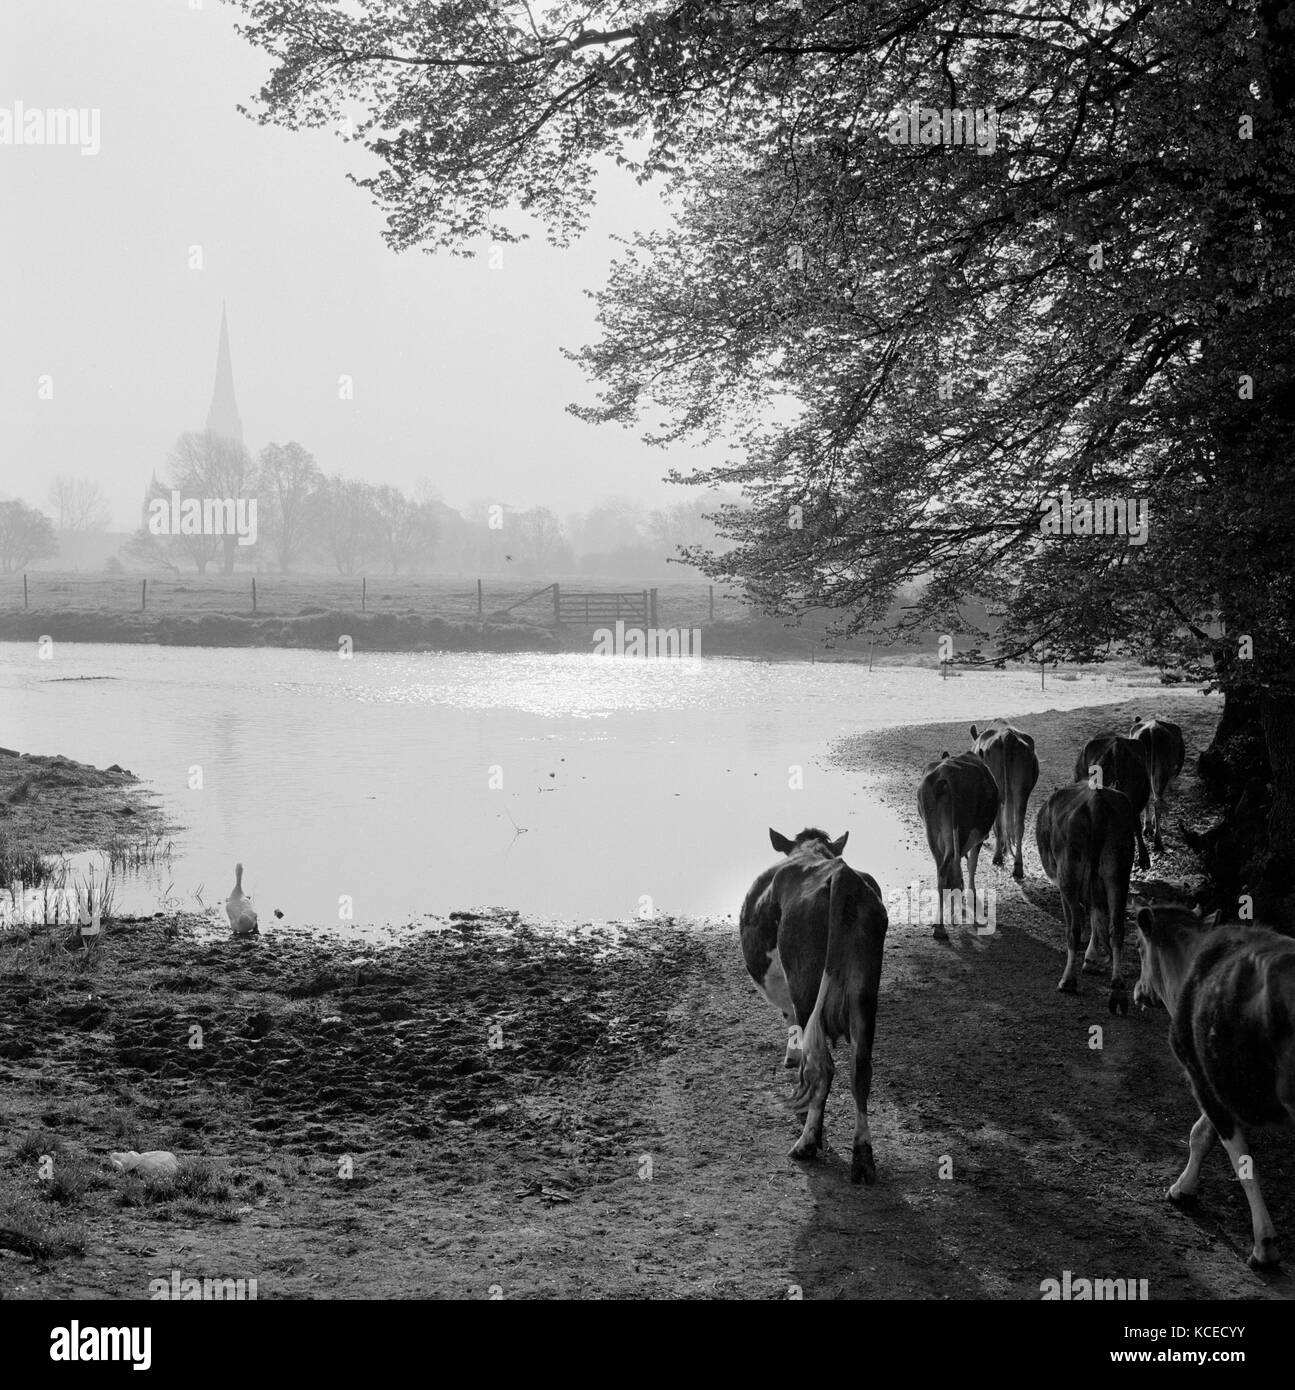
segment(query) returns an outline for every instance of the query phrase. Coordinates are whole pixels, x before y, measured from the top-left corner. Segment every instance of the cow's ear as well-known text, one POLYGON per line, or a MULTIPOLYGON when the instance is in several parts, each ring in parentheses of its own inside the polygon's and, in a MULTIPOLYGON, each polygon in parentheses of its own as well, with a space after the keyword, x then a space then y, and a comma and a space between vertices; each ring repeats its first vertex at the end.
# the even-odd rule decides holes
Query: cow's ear
POLYGON ((769 832, 771 844, 776 851, 786 854, 790 853, 794 847, 794 842, 788 839, 776 831, 770 828, 769 832))
POLYGON ((1151 908, 1144 906, 1137 912, 1136 923, 1139 930, 1149 937, 1153 937, 1155 924, 1155 916, 1151 908))
POLYGON ((973 740, 978 738, 977 726, 973 723, 970 727, 970 734, 973 740))
POLYGON ((849 832, 847 831, 835 841, 829 841, 829 847, 834 855, 840 857, 848 839, 849 832))
POLYGON ((942 752, 941 756, 941 760, 946 760, 951 756, 947 749, 942 752))

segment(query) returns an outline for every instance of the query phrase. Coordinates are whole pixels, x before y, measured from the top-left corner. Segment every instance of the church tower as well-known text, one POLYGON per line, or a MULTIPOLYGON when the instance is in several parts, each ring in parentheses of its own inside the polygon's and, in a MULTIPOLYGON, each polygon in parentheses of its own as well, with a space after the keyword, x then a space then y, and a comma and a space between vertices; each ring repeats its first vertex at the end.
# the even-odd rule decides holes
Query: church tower
POLYGON ((223 303, 220 329, 215 383, 206 426, 208 431, 228 438, 241 444, 243 440, 243 430, 235 399, 227 319, 223 303))

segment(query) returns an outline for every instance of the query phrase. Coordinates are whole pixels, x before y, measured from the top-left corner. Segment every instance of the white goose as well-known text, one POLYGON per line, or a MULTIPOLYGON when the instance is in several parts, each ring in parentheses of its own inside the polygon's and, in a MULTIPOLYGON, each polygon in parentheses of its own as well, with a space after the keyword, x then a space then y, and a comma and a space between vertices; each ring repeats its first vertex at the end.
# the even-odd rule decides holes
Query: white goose
POLYGON ((236 883, 226 903, 226 909, 234 935, 259 934, 258 919, 251 899, 244 894, 242 888, 242 879, 243 867, 241 863, 236 863, 236 883))

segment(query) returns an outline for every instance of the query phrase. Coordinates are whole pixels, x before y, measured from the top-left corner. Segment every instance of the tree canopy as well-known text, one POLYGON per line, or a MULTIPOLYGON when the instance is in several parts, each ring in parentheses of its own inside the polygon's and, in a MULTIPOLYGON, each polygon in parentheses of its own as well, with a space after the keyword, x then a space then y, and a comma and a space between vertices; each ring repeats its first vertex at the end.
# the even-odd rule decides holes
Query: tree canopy
POLYGON ((343 7, 241 0, 247 37, 276 59, 257 112, 263 121, 310 126, 364 111, 356 129, 379 163, 364 183, 385 210, 391 246, 465 249, 519 207, 561 243, 582 227, 601 159, 659 179, 676 216, 667 231, 633 237, 599 297, 601 336, 577 353, 600 391, 584 418, 641 427, 658 442, 720 437, 735 445, 731 462, 679 480, 740 486, 747 505, 723 511, 726 553, 694 558, 776 609, 842 608, 847 630, 879 623, 897 586, 921 579, 921 598, 900 626, 945 629, 968 594, 996 601, 1006 613, 994 652, 1093 658, 1117 644, 1220 683, 1261 711, 1280 800, 1295 787, 1295 503, 1288 490, 1295 405, 1291 303, 1295 262, 1295 6, 1282 0, 1168 0, 986 4, 985 0, 549 5, 362 0, 343 7), (1072 499, 1125 501, 1143 508, 1144 538, 1070 527, 1072 499), (976 112, 978 142, 955 141, 956 112, 976 112), (1068 535, 1047 529, 1062 508, 1068 535))

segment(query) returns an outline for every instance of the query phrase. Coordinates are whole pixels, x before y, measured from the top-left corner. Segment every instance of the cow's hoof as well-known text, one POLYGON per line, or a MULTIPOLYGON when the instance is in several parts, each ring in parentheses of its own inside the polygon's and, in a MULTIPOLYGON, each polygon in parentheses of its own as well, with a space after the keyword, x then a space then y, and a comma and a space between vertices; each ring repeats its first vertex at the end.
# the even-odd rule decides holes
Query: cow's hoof
POLYGON ((993 857, 992 862, 994 866, 1001 866, 1004 862, 1004 857, 1001 853, 993 857))
POLYGON ((1024 873, 1023 866, 1017 863, 1012 870, 1012 877, 1018 881, 1024 879, 1024 873))
POLYGON ((1265 1272, 1273 1272, 1280 1268, 1281 1263, 1275 1238, 1269 1238, 1254 1248, 1247 1260, 1247 1265, 1253 1270, 1265 1272))
POLYGON ((1166 1201, 1183 1211, 1194 1211, 1200 1208, 1200 1200, 1198 1195, 1194 1193, 1187 1193, 1175 1194, 1172 1187, 1166 1192, 1166 1201))
POLYGON ((933 927, 932 935, 935 940, 944 941, 950 940, 947 930, 941 925, 938 924, 933 927))
POLYGON ((876 1171, 872 1148, 870 1144, 865 1144, 857 1147, 853 1150, 851 1173, 851 1182, 857 1184, 861 1181, 868 1186, 874 1185, 876 1181, 876 1171))
POLYGON ((1113 1015, 1117 1013, 1122 1016, 1127 1016, 1129 1009, 1129 999, 1127 991, 1112 991, 1108 1001, 1109 1012, 1113 1015))
POLYGON ((1143 871, 1147 871, 1150 867, 1150 856, 1145 851, 1138 856, 1139 868, 1143 871))
POLYGON ((789 1152, 788 1156, 793 1159, 802 1162, 813 1160, 817 1153, 819 1145, 812 1141, 798 1141, 789 1152))
POLYGON ((1057 991, 1072 994, 1078 994, 1078 984, 1075 979, 1063 977, 1057 987, 1057 991))
POLYGON ((799 1052, 785 1054, 783 1068, 790 1070, 799 1068, 802 1062, 802 1058, 799 1052))

